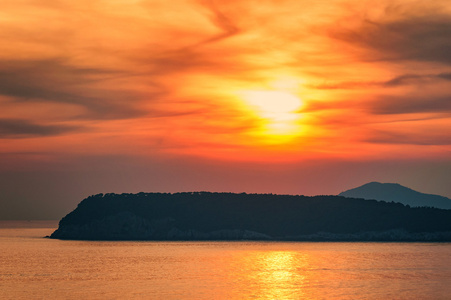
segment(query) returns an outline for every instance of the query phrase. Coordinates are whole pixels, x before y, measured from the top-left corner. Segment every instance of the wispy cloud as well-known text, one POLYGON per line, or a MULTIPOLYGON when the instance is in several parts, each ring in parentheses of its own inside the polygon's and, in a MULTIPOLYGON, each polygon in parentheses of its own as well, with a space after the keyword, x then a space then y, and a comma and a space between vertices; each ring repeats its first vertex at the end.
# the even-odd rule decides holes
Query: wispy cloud
POLYGON ((9 138, 7 139, 16 138, 43 137, 50 136, 55 136, 70 132, 80 131, 84 129, 79 126, 63 125, 65 124, 55 125, 38 124, 27 120, 19 119, 0 119, 0 138, 9 138))
POLYGON ((451 114, 451 95, 444 97, 424 97, 413 95, 405 95, 407 96, 389 97, 385 97, 374 101, 371 108, 371 112, 377 114, 400 114, 423 113, 451 114))
POLYGON ((211 21, 220 31, 219 33, 212 36, 198 43, 193 47, 203 46, 201 45, 217 42, 228 38, 238 34, 240 30, 237 25, 233 22, 232 18, 228 16, 223 12, 216 6, 214 1, 210 0, 205 0, 200 2, 205 5, 209 9, 211 13, 211 21))
MULTIPOLYGON (((140 148, 140 153, 146 152, 145 147, 165 151, 169 148, 186 150, 188 154, 196 153, 198 147, 213 152, 222 147, 229 149, 268 147, 277 152, 300 150, 295 155, 302 157, 303 153, 330 153, 332 149, 353 149, 373 124, 380 122, 396 122, 411 114, 419 120, 439 119, 450 113, 451 51, 451 15, 446 8, 446 0, 432 3, 392 1, 365 2, 321 1, 219 1, 209 0, 170 2, 149 0, 132 2, 120 1, 99 3, 85 0, 76 2, 64 1, 6 1, 0 13, 0 38, 9 42, 0 44, 0 115, 2 127, 0 138, 22 138, 52 136, 61 149, 70 141, 82 148, 104 151, 127 148, 128 154, 140 148), (294 94, 302 99, 303 105, 298 114, 292 113, 299 136, 284 145, 268 146, 266 140, 275 141, 278 137, 265 137, 263 131, 268 122, 256 109, 239 96, 242 91, 278 89, 294 94), (102 140, 106 146, 100 150, 93 141, 102 140), (86 133, 83 140, 74 136, 81 130, 86 133), (340 136, 346 136, 346 141, 340 146, 340 136)), ((24 143, 17 146, 17 151, 24 151, 24 143)), ((13 151, 15 144, 11 143, 8 151, 13 151)))
POLYGON ((117 90, 114 86, 99 86, 97 82, 104 82, 124 75, 117 71, 104 69, 86 68, 70 65, 61 58, 40 60, 6 60, 0 61, 0 95, 8 96, 16 102, 26 102, 31 105, 44 102, 49 103, 70 104, 82 107, 85 111, 78 118, 99 119, 106 119, 127 118, 139 116, 144 113, 137 106, 138 94, 124 89, 117 90))
POLYGON ((334 82, 312 85, 310 87, 318 89, 362 89, 376 87, 382 88, 384 87, 386 88, 413 85, 428 84, 436 83, 442 81, 451 81, 451 73, 445 72, 444 73, 432 74, 404 74, 385 81, 361 81, 339 82, 334 82))
POLYGON ((387 4, 383 10, 383 14, 379 14, 376 18, 365 15, 357 26, 342 28, 338 27, 331 30, 331 36, 356 46, 362 47, 368 50, 364 55, 367 60, 405 61, 421 61, 442 63, 447 65, 451 64, 451 41, 449 37, 451 33, 451 15, 444 13, 447 9, 447 2, 441 1, 432 3, 410 2, 405 3, 398 1, 387 4))
POLYGON ((367 142, 379 144, 387 144, 404 145, 402 144, 413 145, 430 146, 434 145, 443 146, 447 146, 451 145, 451 136, 445 132, 435 132, 426 134, 420 133, 408 133, 384 131, 377 131, 370 134, 366 139, 367 142))

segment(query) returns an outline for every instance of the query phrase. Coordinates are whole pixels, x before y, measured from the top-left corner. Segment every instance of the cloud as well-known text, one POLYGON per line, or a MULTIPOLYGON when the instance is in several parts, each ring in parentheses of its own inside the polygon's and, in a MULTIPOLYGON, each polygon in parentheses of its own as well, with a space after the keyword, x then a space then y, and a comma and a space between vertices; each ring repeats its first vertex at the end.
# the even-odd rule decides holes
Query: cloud
POLYGON ((444 146, 451 145, 451 137, 449 134, 441 132, 436 132, 423 133, 419 132, 409 133, 392 132, 386 131, 376 131, 368 135, 365 141, 367 142, 379 144, 398 144, 421 145, 427 146, 436 145, 442 145, 444 146))
POLYGON ((446 73, 430 74, 404 74, 385 81, 353 81, 335 82, 312 85, 309 85, 310 88, 329 90, 327 89, 362 89, 376 87, 386 87, 384 88, 403 86, 423 84, 431 84, 436 83, 442 81, 451 81, 451 73, 444 72, 446 73))
POLYGON ((30 121, 21 119, 0 119, 0 138, 22 138, 37 137, 54 136, 64 134, 70 132, 78 131, 83 128, 79 126, 57 125, 45 125, 34 123, 30 121))
MULTIPOLYGON (((61 134, 68 128, 59 128, 57 121, 63 124, 80 124, 88 133, 85 140, 74 142, 86 145, 83 150, 99 140, 108 145, 103 151, 134 151, 148 147, 161 140, 167 142, 153 147, 189 147, 192 153, 200 145, 213 149, 228 146, 265 145, 264 127, 266 123, 240 96, 240 91, 286 88, 304 100, 298 129, 310 137, 325 140, 327 136, 360 135, 366 125, 383 120, 426 116, 398 116, 394 115, 415 112, 449 113, 446 97, 446 87, 427 98, 425 90, 415 94, 415 86, 444 87, 451 79, 446 57, 437 48, 448 49, 447 31, 448 17, 431 8, 422 14, 419 10, 396 11, 393 7, 384 11, 380 17, 354 18, 350 26, 336 26, 349 12, 339 0, 326 3, 311 1, 225 1, 206 0, 182 1, 176 5, 163 1, 144 0, 136 2, 116 1, 101 4, 85 1, 54 5, 48 0, 44 6, 34 1, 26 1, 19 5, 12 2, 6 13, 14 17, 18 11, 31 12, 4 20, 2 36, 9 42, 0 46, 0 101, 3 107, 0 116, 8 120, 2 136, 31 136, 61 134), (434 48, 433 53, 442 64, 429 64, 421 69, 410 69, 417 61, 432 62, 432 57, 427 56, 428 47, 434 48), (315 85, 322 77, 332 81, 315 85), (402 92, 412 98, 397 96, 402 92), (290 78, 296 79, 291 87, 290 78), (338 29, 331 31, 331 24, 338 29)), ((306 141, 293 141, 293 149, 306 141)), ((367 9, 355 1, 357 10, 367 9)), ((67 146, 67 152, 75 148, 67 146)))
POLYGON ((399 114, 422 113, 426 113, 451 114, 451 95, 442 97, 430 96, 421 96, 409 95, 407 96, 387 96, 381 97, 373 102, 369 110, 374 114, 399 114))
POLYGON ((394 86, 408 85, 421 83, 425 83, 429 81, 435 81, 438 79, 451 80, 451 77, 446 77, 450 75, 450 73, 449 73, 442 73, 438 74, 430 75, 408 74, 402 75, 382 83, 383 86, 391 87, 394 86))
POLYGON ((451 73, 442 73, 438 75, 438 77, 446 80, 450 80, 451 82, 451 73))
POLYGON ((205 44, 217 42, 222 40, 233 36, 241 32, 238 27, 229 16, 222 12, 214 3, 214 1, 203 1, 203 4, 212 12, 211 21, 221 32, 211 37, 206 39, 195 46, 205 45, 205 44))
POLYGON ((97 119, 119 119, 140 116, 145 113, 137 107, 138 95, 126 89, 118 90, 114 86, 104 87, 98 83, 103 82, 125 75, 118 71, 102 69, 77 67, 69 65, 63 59, 57 58, 55 59, 29 60, 16 60, 0 61, 0 95, 8 96, 16 102, 40 103, 45 102, 50 103, 75 104, 85 109, 85 113, 79 116, 80 118, 97 119))
POLYGON ((338 28, 331 31, 331 37, 341 40, 353 45, 367 49, 369 52, 364 54, 367 60, 403 61, 403 60, 433 62, 449 65, 451 64, 451 38, 451 15, 443 13, 444 8, 437 6, 433 6, 424 8, 410 4, 386 6, 385 13, 382 17, 371 19, 367 17, 363 18, 359 26, 352 28, 338 28), (410 11, 405 7, 411 5, 410 11))

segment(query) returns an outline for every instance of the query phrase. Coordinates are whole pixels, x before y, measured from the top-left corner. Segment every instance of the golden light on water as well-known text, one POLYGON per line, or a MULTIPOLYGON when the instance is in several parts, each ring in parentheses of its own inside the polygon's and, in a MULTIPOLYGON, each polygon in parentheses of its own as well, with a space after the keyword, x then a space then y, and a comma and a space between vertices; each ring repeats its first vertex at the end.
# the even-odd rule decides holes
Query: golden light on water
POLYGON ((246 282, 252 282, 255 288, 252 292, 258 299, 292 299, 293 297, 310 299, 304 292, 305 285, 309 284, 309 279, 305 270, 309 269, 309 258, 307 254, 303 254, 296 252, 283 250, 279 251, 272 251, 254 251, 246 253, 241 260, 240 264, 244 266, 243 272, 245 272, 243 280, 246 282))
POLYGON ((117 242, 47 240, 40 238, 49 233, 49 228, 0 228, 0 256, 2 267, 0 277, 1 287, 0 298, 17 299, 66 299, 70 294, 82 299, 133 299, 140 298, 163 299, 226 299, 231 300, 254 299, 394 299, 448 299, 450 291, 449 247, 426 244, 419 247, 415 244, 403 243, 297 243, 251 242, 142 242, 131 241, 117 242))
POLYGON ((272 299, 286 299, 292 297, 292 288, 297 286, 299 288, 296 293, 298 297, 302 297, 302 284, 305 279, 303 275, 297 272, 297 268, 303 268, 302 262, 301 262, 295 258, 292 252, 286 251, 272 251, 270 252, 266 252, 262 257, 262 262, 265 266, 265 270, 258 275, 259 279, 261 280, 262 286, 266 287, 265 294, 266 297, 272 299))

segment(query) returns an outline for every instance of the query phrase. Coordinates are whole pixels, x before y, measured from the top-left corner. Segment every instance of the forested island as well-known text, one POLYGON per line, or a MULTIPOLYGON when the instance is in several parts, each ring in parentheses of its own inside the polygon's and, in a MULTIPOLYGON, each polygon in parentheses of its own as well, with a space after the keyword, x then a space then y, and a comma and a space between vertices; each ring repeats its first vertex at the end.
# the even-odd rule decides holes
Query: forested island
POLYGON ((57 239, 92 240, 269 240, 292 241, 451 241, 451 210, 424 207, 414 208, 398 203, 392 203, 335 196, 302 196, 263 194, 194 192, 178 193, 100 194, 91 196, 83 200, 76 209, 60 220, 59 227, 50 237, 57 239))

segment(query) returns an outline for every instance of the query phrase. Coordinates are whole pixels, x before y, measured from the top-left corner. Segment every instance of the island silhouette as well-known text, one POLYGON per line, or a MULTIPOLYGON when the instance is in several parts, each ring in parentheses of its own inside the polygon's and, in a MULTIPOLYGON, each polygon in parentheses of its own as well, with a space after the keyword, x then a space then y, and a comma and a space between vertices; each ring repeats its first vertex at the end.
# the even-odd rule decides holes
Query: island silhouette
POLYGON ((305 196, 262 194, 197 192, 176 193, 98 194, 84 199, 77 208, 60 220, 58 228, 49 238, 83 240, 270 240, 293 241, 451 241, 451 210, 447 210, 427 207, 414 208, 398 203, 359 199, 340 196, 305 196))
POLYGON ((387 183, 371 182, 358 187, 345 191, 339 194, 339 196, 368 199, 373 200, 380 200, 388 202, 397 202, 414 207, 432 207, 444 209, 451 209, 451 199, 442 196, 430 194, 421 193, 396 183, 387 183))

